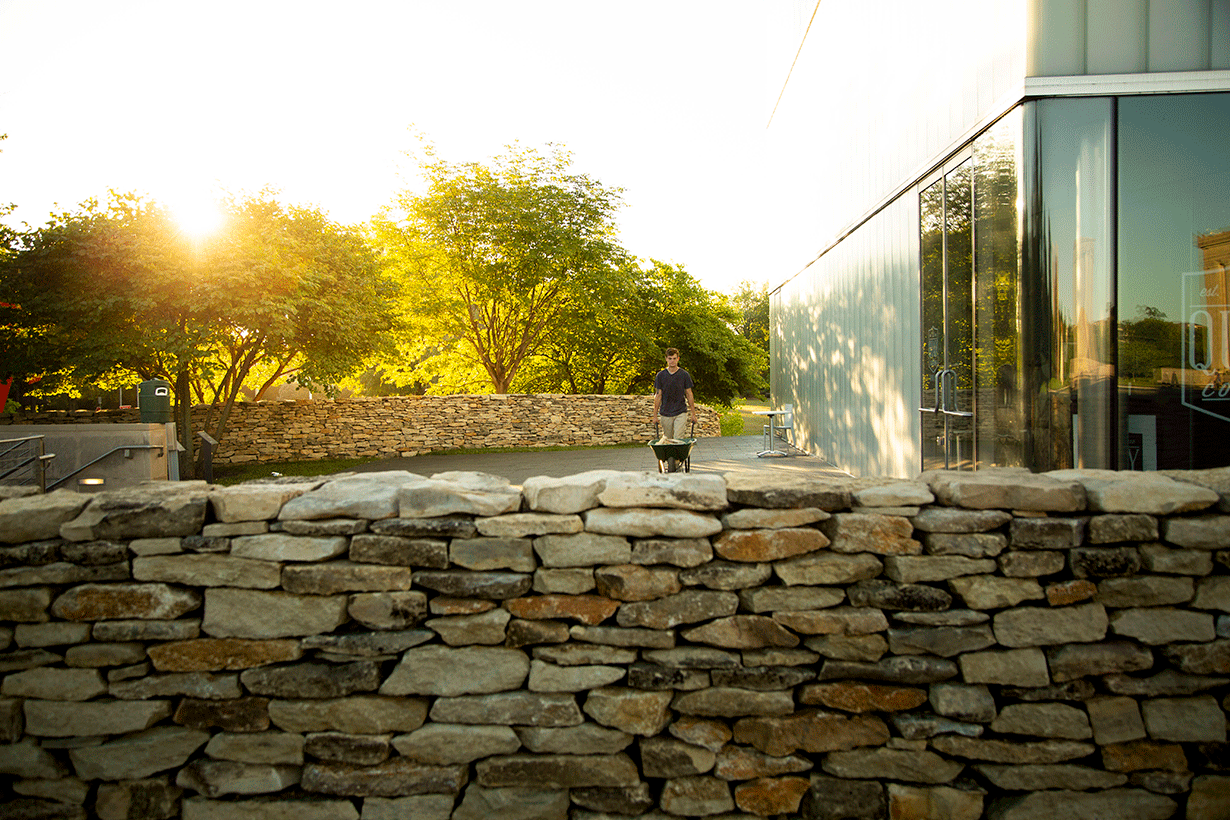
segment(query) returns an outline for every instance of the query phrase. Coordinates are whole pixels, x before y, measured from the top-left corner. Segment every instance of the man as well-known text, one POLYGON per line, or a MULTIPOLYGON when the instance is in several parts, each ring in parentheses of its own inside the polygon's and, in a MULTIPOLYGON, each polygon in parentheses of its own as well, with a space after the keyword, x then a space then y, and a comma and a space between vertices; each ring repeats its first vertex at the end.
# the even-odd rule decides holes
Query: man
POLYGON ((696 422, 696 411, 693 393, 693 379, 687 371, 679 367, 679 351, 675 348, 669 348, 665 354, 666 368, 656 375, 654 383, 654 418, 661 424, 663 439, 684 439, 688 431, 687 421, 696 422))

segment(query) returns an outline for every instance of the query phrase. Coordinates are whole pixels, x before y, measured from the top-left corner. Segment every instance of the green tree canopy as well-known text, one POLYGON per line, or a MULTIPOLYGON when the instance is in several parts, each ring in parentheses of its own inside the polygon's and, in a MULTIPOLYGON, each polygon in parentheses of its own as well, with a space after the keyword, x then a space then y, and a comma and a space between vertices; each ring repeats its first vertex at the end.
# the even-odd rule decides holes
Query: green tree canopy
POLYGON ((425 194, 402 193, 395 202, 401 218, 386 215, 373 222, 374 235, 388 266, 404 281, 410 333, 402 340, 401 356, 418 364, 418 373, 442 392, 474 390, 477 371, 496 393, 509 393, 525 361, 537 353, 570 305, 579 304, 623 263, 626 254, 615 241, 614 215, 621 203, 619 190, 606 188, 591 178, 570 172, 571 155, 556 147, 548 156, 531 149, 512 147, 488 164, 443 162, 429 153, 422 169, 428 184, 425 194))
POLYGON ((290 375, 327 386, 352 372, 377 348, 393 321, 393 293, 359 232, 330 222, 316 209, 280 206, 268 193, 226 202, 228 222, 219 234, 200 244, 188 239, 159 205, 132 194, 113 196, 105 206, 90 200, 74 213, 55 214, 45 226, 20 232, 0 264, 0 291, 13 295, 4 315, 0 354, 5 373, 37 382, 41 392, 63 392, 94 383, 129 383, 137 379, 163 378, 174 384, 181 441, 191 449, 188 411, 194 396, 219 410, 206 427, 221 440, 229 408, 244 381, 258 371, 266 381, 290 375))

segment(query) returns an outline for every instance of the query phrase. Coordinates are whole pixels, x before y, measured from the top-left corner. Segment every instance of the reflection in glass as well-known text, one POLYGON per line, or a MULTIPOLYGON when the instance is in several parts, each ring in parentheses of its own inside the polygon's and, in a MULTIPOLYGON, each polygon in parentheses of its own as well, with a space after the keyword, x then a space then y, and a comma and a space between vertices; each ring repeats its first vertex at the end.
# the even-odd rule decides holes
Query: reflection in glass
POLYGON ((1226 148, 1230 126, 1230 94, 1121 97, 1118 110, 1118 246, 1120 462, 1124 469, 1184 469, 1230 465, 1230 296, 1227 292, 1230 251, 1230 155, 1226 148))
POLYGON ((1030 412, 1034 447, 1029 466, 1039 471, 1072 467, 1103 468, 1114 467, 1113 388, 1115 375, 1112 325, 1114 304, 1111 196, 1112 143, 1111 134, 1113 100, 1104 98, 1042 100, 1028 105, 1026 133, 1028 227, 1023 257, 1024 345, 1037 356, 1030 363, 1025 383, 1033 396, 1030 412))
POLYGON ((975 408, 974 395, 972 282, 973 278, 973 164, 967 160, 920 193, 922 398, 923 469, 973 469, 974 461, 973 417, 975 408))
POLYGON ((1018 241, 1021 109, 1017 107, 974 142, 974 171, 975 213, 974 240, 975 260, 974 311, 977 412, 977 466, 1024 466, 1026 436, 1023 397, 1019 382, 1022 367, 1020 360, 1019 245, 1018 241))

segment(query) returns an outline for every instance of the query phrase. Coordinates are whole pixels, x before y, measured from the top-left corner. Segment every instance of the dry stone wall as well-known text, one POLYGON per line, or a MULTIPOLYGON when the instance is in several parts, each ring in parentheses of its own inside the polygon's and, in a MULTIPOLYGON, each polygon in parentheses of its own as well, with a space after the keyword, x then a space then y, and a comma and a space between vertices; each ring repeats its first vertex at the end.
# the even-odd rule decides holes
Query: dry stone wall
MULTIPOLYGON (((236 403, 223 438, 213 456, 214 463, 259 463, 298 460, 408 456, 453 449, 612 445, 653 439, 652 396, 538 394, 508 395, 405 396, 327 400, 236 403)), ((0 424, 137 423, 139 411, 119 410, 35 413, 0 418, 0 424)), ((695 431, 698 436, 720 436, 720 413, 701 404, 695 431)), ((209 409, 202 406, 193 408, 193 429, 203 429, 209 409)))
POLYGON ((720 475, 593 472, 565 478, 531 478, 521 488, 482 474, 381 473, 215 487, 187 481, 88 496, 62 492, 0 501, 0 799, 5 817, 356 820, 799 818, 807 820, 1052 820, 1059 818, 1223 820, 1230 816, 1230 751, 1226 736, 1230 672, 1230 470, 1168 475, 1096 472, 928 474, 915 481, 806 479, 769 472, 720 475))

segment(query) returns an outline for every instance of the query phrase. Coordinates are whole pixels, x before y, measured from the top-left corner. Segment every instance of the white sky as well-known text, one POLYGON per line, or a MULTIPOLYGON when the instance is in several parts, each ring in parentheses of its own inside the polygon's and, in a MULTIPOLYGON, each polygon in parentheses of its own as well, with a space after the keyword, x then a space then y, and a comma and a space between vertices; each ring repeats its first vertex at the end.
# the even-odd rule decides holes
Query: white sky
POLYGON ((42 225, 53 208, 69 209, 110 189, 143 192, 181 209, 217 190, 252 191, 272 185, 283 201, 319 205, 339 222, 364 222, 407 183, 398 172, 413 172, 403 153, 416 145, 410 127, 429 138, 446 161, 485 160, 515 140, 533 148, 560 142, 574 153, 574 169, 625 191, 626 208, 619 215, 623 244, 638 256, 680 263, 709 289, 730 292, 742 281, 778 283, 808 263, 821 239, 808 233, 798 195, 806 186, 767 123, 812 8, 811 0, 358 0, 253 0, 202 2, 179 0, 0 0, 0 134, 0 201, 19 205, 9 222, 42 225))

